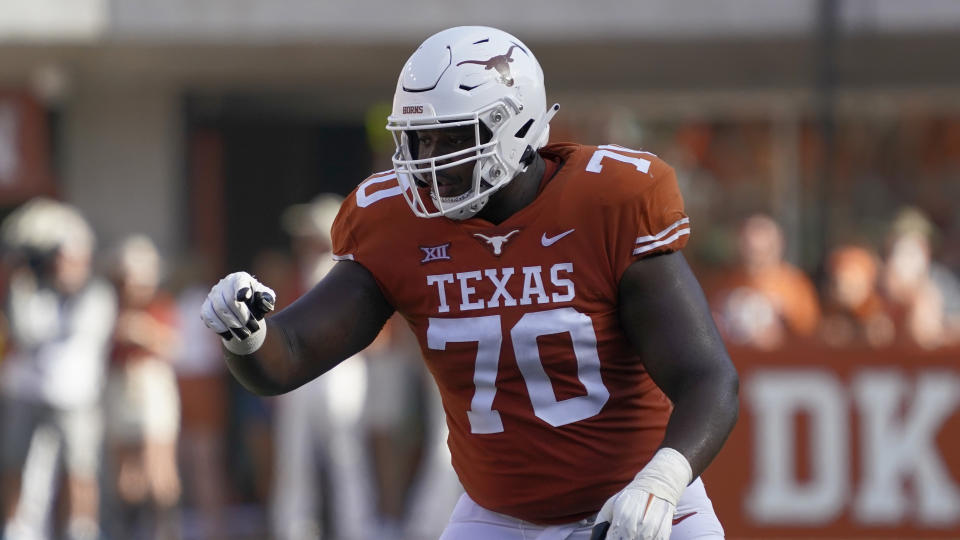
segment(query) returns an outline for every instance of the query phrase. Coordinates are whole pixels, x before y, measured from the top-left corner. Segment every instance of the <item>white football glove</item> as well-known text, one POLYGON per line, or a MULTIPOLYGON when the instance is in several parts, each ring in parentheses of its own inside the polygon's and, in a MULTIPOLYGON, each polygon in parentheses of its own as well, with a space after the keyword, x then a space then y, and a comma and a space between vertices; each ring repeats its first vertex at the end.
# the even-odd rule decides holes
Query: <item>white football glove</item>
POLYGON ((670 536, 674 514, 678 500, 686 487, 692 479, 692 470, 686 458, 676 450, 669 448, 661 448, 648 463, 627 486, 607 500, 596 517, 597 529, 605 522, 610 524, 605 537, 609 540, 667 540, 670 536))
POLYGON ((264 343, 266 332, 266 324, 261 322, 265 314, 273 310, 276 296, 273 290, 262 284, 247 272, 237 272, 228 275, 213 286, 201 309, 201 317, 206 325, 221 336, 224 345, 230 352, 240 355, 252 354, 264 343))

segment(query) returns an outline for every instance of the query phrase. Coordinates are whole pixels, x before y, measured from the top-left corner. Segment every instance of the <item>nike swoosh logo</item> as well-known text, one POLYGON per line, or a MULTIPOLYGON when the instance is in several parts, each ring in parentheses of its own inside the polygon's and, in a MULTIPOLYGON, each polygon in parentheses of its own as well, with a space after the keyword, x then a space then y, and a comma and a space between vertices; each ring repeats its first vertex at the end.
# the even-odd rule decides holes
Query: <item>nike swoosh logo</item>
POLYGON ((698 513, 694 511, 680 516, 673 519, 672 522, 673 525, 676 525, 690 517, 698 513))
POLYGON ((543 247, 548 247, 552 245, 561 239, 575 231, 575 229, 571 229, 552 237, 548 237, 546 233, 543 233, 541 241, 543 247))

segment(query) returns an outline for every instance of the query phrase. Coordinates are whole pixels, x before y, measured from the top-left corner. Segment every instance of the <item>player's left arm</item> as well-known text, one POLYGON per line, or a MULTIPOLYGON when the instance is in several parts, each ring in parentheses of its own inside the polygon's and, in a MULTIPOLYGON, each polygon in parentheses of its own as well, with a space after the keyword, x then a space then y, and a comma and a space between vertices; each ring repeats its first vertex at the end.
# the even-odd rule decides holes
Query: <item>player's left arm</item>
POLYGON ((636 260, 624 271, 619 284, 620 317, 622 326, 653 380, 673 402, 674 406, 661 447, 650 461, 627 486, 607 500, 599 512, 594 537, 664 540, 669 538, 676 507, 685 487, 701 474, 719 451, 734 425, 738 415, 738 378, 710 314, 703 292, 681 253, 674 252, 636 260))
POLYGON ((637 260, 626 271, 620 280, 619 295, 621 324, 653 380, 675 405, 661 446, 676 450, 686 458, 690 465, 692 478, 699 476, 720 450, 736 421, 738 414, 738 376, 715 325, 700 285, 680 251, 637 260))

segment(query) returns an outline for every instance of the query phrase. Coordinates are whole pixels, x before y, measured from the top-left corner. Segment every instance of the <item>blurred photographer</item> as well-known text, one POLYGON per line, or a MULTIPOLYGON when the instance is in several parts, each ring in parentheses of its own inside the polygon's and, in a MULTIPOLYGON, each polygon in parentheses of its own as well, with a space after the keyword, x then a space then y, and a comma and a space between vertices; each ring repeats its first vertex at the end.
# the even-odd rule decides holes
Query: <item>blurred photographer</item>
POLYGON ((66 539, 99 538, 99 494, 97 480, 103 429, 100 403, 109 341, 116 314, 116 302, 111 286, 91 276, 91 260, 95 237, 86 220, 72 206, 45 199, 34 199, 12 213, 3 223, 0 231, 10 272, 5 311, 9 326, 9 352, 0 372, 0 389, 6 402, 2 427, 2 484, 4 492, 4 539, 13 540, 49 537, 44 529, 51 506, 57 457, 62 452, 66 469, 69 506, 66 539))

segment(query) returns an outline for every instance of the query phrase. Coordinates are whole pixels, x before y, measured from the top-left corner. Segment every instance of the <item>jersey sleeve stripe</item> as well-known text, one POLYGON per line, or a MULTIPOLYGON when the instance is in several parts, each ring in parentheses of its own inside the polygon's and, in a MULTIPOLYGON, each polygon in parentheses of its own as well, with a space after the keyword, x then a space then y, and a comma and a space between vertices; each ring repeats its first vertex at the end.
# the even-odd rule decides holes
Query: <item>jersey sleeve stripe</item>
POLYGON ((658 157, 657 155, 651 152, 643 150, 637 150, 624 147, 619 145, 613 144, 608 144, 604 145, 601 145, 596 148, 600 149, 604 149, 639 154, 650 155, 648 156, 658 157))
POLYGON ((354 260, 354 255, 352 254, 346 254, 342 255, 332 254, 332 259, 336 261, 350 260, 354 260))
POLYGON ((690 228, 683 228, 678 230, 673 234, 662 240, 650 243, 637 248, 632 251, 633 255, 641 254, 671 243, 681 236, 690 234, 690 228))
POLYGON ((635 242, 637 244, 642 244, 651 241, 658 240, 678 227, 689 223, 689 218, 684 218, 675 222, 665 229, 654 235, 650 235, 638 237, 635 242))

